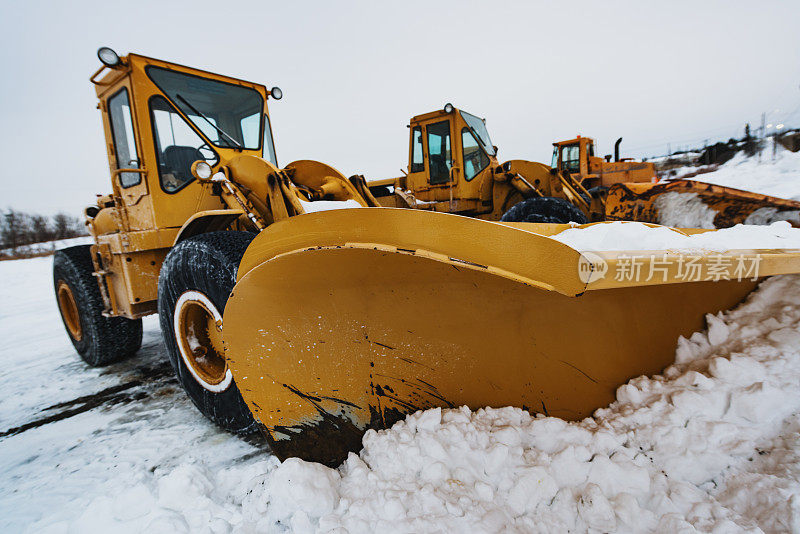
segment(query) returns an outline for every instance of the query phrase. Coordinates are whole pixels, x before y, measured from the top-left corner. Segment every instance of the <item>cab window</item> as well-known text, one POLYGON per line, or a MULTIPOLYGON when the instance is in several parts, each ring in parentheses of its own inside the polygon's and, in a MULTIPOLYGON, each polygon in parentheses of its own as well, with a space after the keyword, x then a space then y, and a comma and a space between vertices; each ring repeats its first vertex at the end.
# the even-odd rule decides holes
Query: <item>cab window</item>
POLYGON ((264 114, 264 118, 265 122, 264 141, 265 148, 264 149, 263 156, 267 158, 273 165, 278 166, 271 127, 271 122, 268 115, 264 114))
POLYGON ((450 169, 452 165, 450 127, 449 121, 444 121, 431 124, 426 127, 427 135, 430 178, 430 183, 434 184, 447 183, 450 179, 450 169))
POLYGON ((469 128, 462 128, 462 146, 464 166, 464 176, 467 181, 471 180, 489 164, 489 158, 479 145, 469 128))
POLYGON ((154 96, 150 101, 151 118, 153 126, 160 181, 162 189, 170 194, 179 190, 193 180, 191 173, 191 167, 194 162, 200 160, 206 161, 213 166, 218 162, 218 156, 209 146, 188 124, 176 111, 166 99, 160 96, 154 96))
POLYGON ((577 145, 569 145, 562 147, 562 169, 571 173, 580 171, 579 146, 577 145))
MULTIPOLYGON (((115 152, 117 169, 127 168, 138 169, 139 165, 135 138, 133 131, 132 118, 127 89, 123 89, 108 100, 108 110, 115 152)), ((124 172, 119 174, 120 185, 125 188, 137 185, 141 182, 141 173, 124 172)))
POLYGON ((261 121, 263 110, 263 99, 255 89, 239 85, 201 77, 154 66, 147 66, 146 72, 150 78, 164 93, 214 145, 223 148, 260 149, 261 121))
MULTIPOLYGON (((258 146, 259 142, 261 115, 260 113, 255 113, 240 119, 240 129, 242 133, 243 143, 246 146, 258 146)), ((212 137, 206 136, 213 140, 216 136, 217 142, 219 142, 219 135, 212 137)))
POLYGON ((409 172, 413 173, 418 172, 424 172, 423 152, 422 137, 421 127, 414 127, 412 131, 412 158, 409 172))

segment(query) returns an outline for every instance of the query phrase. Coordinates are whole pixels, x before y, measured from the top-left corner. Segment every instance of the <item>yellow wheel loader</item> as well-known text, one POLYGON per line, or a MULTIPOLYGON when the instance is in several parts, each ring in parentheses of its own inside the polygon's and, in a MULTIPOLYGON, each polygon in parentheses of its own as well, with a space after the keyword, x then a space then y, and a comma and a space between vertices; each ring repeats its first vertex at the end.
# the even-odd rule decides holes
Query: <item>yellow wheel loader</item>
MULTIPOLYGON (((569 225, 489 221, 537 187, 569 196, 580 190, 542 169, 540 182, 521 183, 513 168, 489 168, 490 157, 474 153, 490 146, 475 122, 450 141, 450 149, 472 156, 456 170, 476 192, 451 205, 474 217, 439 212, 439 204, 451 202, 449 187, 437 183, 413 202, 432 206, 426 210, 383 208, 359 175, 348 179, 326 164, 305 160, 278 166, 266 101, 280 98, 281 90, 134 54, 122 57, 105 47, 97 53, 103 65, 93 76, 107 142, 112 191, 84 211, 94 244, 57 252, 54 261, 55 293, 68 336, 88 365, 102 365, 134 354, 141 343, 141 316, 158 312, 167 352, 179 381, 198 409, 221 427, 239 433, 261 428, 277 457, 295 456, 335 466, 359 447, 365 430, 385 428, 413 411, 434 407, 515 405, 544 414, 579 420, 612 400, 617 387, 635 375, 655 373, 673 361, 676 339, 702 327, 705 314, 731 307, 747 295, 763 276, 800 271, 799 251, 758 251, 758 272, 714 271, 714 277, 685 278, 677 255, 664 251, 638 260, 643 276, 612 276, 631 259, 623 253, 582 253, 550 237, 569 225), (475 179, 489 170, 493 180, 515 183, 498 196, 475 179)), ((409 181, 432 171, 438 180, 452 180, 454 169, 445 159, 409 173, 409 181)), ((733 261, 742 250, 716 255, 698 255, 694 265, 709 273, 719 260, 733 261)))
POLYGON ((599 187, 606 188, 618 183, 631 183, 648 182, 653 183, 658 181, 654 163, 635 161, 631 158, 620 158, 619 149, 622 138, 617 139, 614 150, 614 160, 611 162, 611 154, 604 157, 595 156, 594 149, 594 139, 587 137, 578 136, 574 139, 552 143, 554 147, 552 158, 551 167, 570 175, 581 183, 585 188, 590 189, 599 187))
POLYGON ((619 157, 620 137, 615 145, 614 161, 594 156, 594 141, 586 136, 554 143, 552 166, 523 160, 511 160, 501 164, 497 159, 497 149, 492 143, 484 120, 448 104, 441 110, 412 117, 410 124, 408 172, 400 177, 367 182, 372 192, 382 206, 409 208, 457 214, 489 220, 508 222, 561 223, 613 220, 628 220, 672 226, 676 225, 711 229, 729 227, 738 224, 766 224, 779 220, 788 220, 795 225, 800 225, 800 202, 687 180, 657 182, 654 164, 619 157))
POLYGON ((484 120, 448 103, 440 110, 413 117, 409 123, 410 141, 408 172, 402 177, 368 182, 371 192, 383 206, 410 208, 457 214, 495 221, 552 223, 585 222, 603 219, 602 198, 593 200, 590 192, 568 173, 531 161, 513 160, 500 163, 497 158, 497 149, 492 143, 484 120))

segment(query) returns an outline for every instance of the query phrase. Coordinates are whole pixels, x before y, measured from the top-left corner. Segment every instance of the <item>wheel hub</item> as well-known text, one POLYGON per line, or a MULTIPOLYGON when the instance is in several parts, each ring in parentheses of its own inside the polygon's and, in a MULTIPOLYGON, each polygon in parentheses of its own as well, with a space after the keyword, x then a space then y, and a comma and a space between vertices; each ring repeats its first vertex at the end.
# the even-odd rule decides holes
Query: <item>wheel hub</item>
POLYGON ((225 359, 222 338, 222 316, 206 295, 196 291, 186 291, 177 301, 174 314, 174 329, 177 344, 184 362, 198 383, 207 390, 214 392, 225 391, 231 382, 232 376, 225 359))
POLYGON ((77 341, 82 340, 82 330, 80 321, 80 317, 75 299, 72 290, 64 280, 59 280, 57 286, 57 298, 61 314, 70 336, 77 341))

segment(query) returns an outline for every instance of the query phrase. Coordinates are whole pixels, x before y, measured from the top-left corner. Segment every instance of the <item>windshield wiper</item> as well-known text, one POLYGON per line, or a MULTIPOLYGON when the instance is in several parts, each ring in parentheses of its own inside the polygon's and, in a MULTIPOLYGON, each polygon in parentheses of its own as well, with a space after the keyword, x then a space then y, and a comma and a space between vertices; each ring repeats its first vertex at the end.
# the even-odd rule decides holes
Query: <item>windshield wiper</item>
POLYGON ((495 155, 494 146, 490 146, 486 144, 486 142, 480 134, 467 122, 467 126, 472 133, 475 138, 479 141, 479 143, 483 148, 485 152, 490 155, 495 155))
POLYGON ((242 145, 221 129, 209 119, 206 115, 201 112, 179 94, 176 93, 176 98, 182 102, 191 110, 206 121, 210 125, 216 130, 218 134, 222 135, 226 138, 231 142, 235 144, 239 149, 243 149, 242 145))

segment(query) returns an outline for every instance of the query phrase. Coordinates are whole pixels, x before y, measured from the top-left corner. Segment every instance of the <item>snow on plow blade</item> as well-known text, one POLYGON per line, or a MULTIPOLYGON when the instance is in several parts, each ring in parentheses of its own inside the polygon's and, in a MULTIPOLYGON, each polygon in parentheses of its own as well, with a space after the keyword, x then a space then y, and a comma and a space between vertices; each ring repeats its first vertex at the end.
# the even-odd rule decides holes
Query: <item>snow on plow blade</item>
MULTIPOLYGON (((611 273, 627 259, 618 253, 583 254, 547 236, 568 226, 490 222, 428 211, 374 208, 303 215, 271 226, 252 242, 241 262, 237 282, 223 315, 226 355, 240 391, 257 420, 262 423, 275 453, 281 458, 292 456, 337 466, 350 451, 359 451, 364 430, 385 428, 412 412, 433 407, 499 407, 511 405, 571 420, 580 419, 613 401, 617 387, 636 375, 657 373, 673 361, 677 338, 703 328, 705 314, 733 307, 755 287, 753 279, 682 282, 676 265, 661 267, 656 277, 618 280, 611 273)), ((800 271, 800 253, 781 251, 761 251, 758 277, 800 271)), ((710 258, 699 257, 699 264, 709 266, 710 258)), ((643 261, 644 275, 653 262, 643 261)))
POLYGON ((797 227, 800 222, 800 202, 760 194, 691 180, 676 180, 671 182, 647 183, 628 183, 616 184, 609 188, 605 211, 607 220, 629 220, 659 224, 668 226, 710 228, 725 228, 740 224, 767 224, 780 220, 787 220, 797 227))

